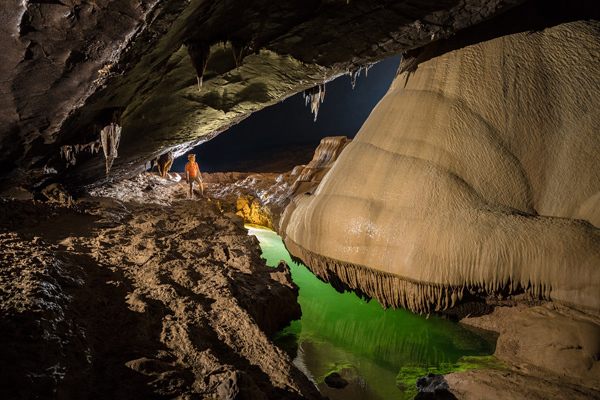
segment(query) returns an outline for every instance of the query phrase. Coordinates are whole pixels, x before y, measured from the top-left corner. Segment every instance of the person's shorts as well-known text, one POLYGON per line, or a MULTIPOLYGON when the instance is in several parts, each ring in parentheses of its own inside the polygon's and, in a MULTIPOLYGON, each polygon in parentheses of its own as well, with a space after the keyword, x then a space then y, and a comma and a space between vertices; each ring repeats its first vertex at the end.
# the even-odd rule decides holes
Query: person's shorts
POLYGON ((192 184, 194 183, 192 182, 197 182, 199 186, 200 185, 203 183, 200 181, 200 177, 196 176, 197 177, 189 178, 189 183, 192 184))

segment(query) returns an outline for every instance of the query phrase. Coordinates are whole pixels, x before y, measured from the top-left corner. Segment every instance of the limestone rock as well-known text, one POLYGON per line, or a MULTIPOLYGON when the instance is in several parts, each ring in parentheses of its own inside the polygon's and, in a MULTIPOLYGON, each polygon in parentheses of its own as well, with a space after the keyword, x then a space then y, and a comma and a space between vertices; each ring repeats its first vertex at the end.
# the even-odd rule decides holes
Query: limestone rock
POLYGON ((63 184, 68 184, 70 189, 79 185, 106 182, 104 159, 84 152, 69 169, 60 159, 60 147, 74 147, 98 140, 98 130, 110 123, 115 111, 121 118, 124 140, 111 171, 112 178, 132 177, 141 171, 144 164, 168 150, 180 155, 192 146, 210 138, 254 112, 294 94, 407 49, 447 35, 496 15, 524 0, 468 0, 460 3, 437 0, 420 1, 417 8, 412 3, 369 0, 357 2, 311 0, 303 3, 287 0, 267 4, 261 1, 118 0, 74 1, 34 1, 6 0, 0 18, 1 31, 0 51, 4 57, 0 69, 0 156, 3 174, 21 169, 56 167, 63 184))
POLYGON ((316 188, 336 161, 343 150, 352 140, 344 136, 338 136, 336 137, 329 137, 323 138, 315 151, 313 158, 308 165, 302 169, 292 188, 292 195, 295 196, 302 193, 311 192, 316 188))
POLYGON ((315 387, 270 340, 273 333, 299 317, 298 288, 291 280, 289 268, 283 264, 276 268, 266 267, 256 238, 248 235, 237 216, 224 214, 208 201, 172 201, 166 190, 185 190, 174 185, 148 193, 143 191, 148 181, 141 179, 135 182, 125 182, 113 189, 122 195, 134 186, 136 190, 118 200, 105 197, 79 199, 77 210, 54 203, 0 199, 0 337, 2 344, 0 348, 0 399, 46 398, 111 399, 154 398, 214 398, 257 399, 270 398, 293 399, 303 398, 322 399, 315 387))
POLYGON ((327 387, 340 389, 345 387, 348 385, 348 381, 342 377, 339 373, 335 372, 330 374, 323 381, 329 386, 327 387))
POLYGON ((422 313, 450 307, 468 290, 519 292, 525 290, 537 297, 559 301, 579 307, 600 310, 600 196, 600 175, 595 167, 600 161, 600 64, 596 61, 600 50, 599 22, 588 20, 561 24, 533 32, 509 34, 475 44, 457 46, 452 40, 432 44, 419 53, 416 70, 405 65, 387 93, 312 196, 300 196, 286 210, 282 226, 287 247, 315 270, 330 269, 353 287, 359 287, 388 306, 403 306, 422 313))

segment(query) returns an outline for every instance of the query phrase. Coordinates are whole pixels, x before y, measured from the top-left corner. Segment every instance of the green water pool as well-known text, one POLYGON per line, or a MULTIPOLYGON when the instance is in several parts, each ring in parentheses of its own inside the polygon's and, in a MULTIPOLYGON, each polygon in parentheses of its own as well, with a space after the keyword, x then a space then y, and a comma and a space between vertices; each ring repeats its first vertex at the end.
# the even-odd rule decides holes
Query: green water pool
POLYGON ((293 280, 299 287, 299 300, 302 310, 302 317, 277 334, 273 341, 292 356, 296 365, 315 383, 321 392, 332 400, 375 399, 412 399, 416 393, 414 380, 429 373, 446 373, 458 370, 480 368, 503 368, 491 355, 495 349, 496 336, 489 332, 478 330, 434 316, 427 318, 403 309, 385 309, 375 300, 367 302, 353 293, 339 293, 330 285, 319 280, 304 266, 293 262, 280 237, 274 231, 247 225, 250 234, 257 237, 268 265, 276 266, 281 259, 290 265, 293 280), (323 379, 332 372, 339 372, 350 384, 342 389, 328 388, 323 379))

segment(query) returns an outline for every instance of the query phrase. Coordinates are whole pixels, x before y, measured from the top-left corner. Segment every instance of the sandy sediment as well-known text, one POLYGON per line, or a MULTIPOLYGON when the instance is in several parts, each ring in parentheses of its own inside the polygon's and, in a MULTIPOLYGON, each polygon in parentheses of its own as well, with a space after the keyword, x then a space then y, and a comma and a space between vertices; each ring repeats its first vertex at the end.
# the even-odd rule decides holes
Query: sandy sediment
MULTIPOLYGON (((206 201, 174 201, 156 193, 168 186, 147 190, 152 181, 142 179, 122 183, 121 192, 144 194, 159 201, 142 203, 121 199, 92 197, 83 199, 72 209, 49 203, 0 199, 0 244, 2 248, 0 270, 0 340, 1 398, 129 399, 134 398, 228 398, 277 399, 321 398, 316 389, 283 352, 271 343, 269 336, 300 315, 296 289, 286 264, 275 269, 266 266, 255 238, 247 235, 240 218, 232 214, 222 214, 213 203, 206 201)), ((178 182, 171 188, 180 190, 178 182)))

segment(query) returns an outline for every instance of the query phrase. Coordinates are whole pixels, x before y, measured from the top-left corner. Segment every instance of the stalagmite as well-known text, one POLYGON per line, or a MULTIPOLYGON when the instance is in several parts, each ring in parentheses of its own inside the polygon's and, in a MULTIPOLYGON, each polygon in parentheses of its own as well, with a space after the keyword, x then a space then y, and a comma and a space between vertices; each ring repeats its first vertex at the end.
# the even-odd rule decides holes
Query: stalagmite
POLYGON ((106 160, 106 174, 108 175, 113 163, 115 158, 117 158, 118 154, 118 149, 121 136, 122 127, 114 123, 111 124, 103 128, 100 133, 102 146, 106 160))
POLYGON ((171 168, 174 159, 174 155, 173 151, 168 151, 160 156, 157 160, 156 162, 158 166, 159 175, 164 179, 171 168))
POLYGON ((542 30, 508 35, 475 44, 452 47, 452 41, 434 42, 412 58, 404 57, 402 68, 390 89, 312 195, 300 195, 285 210, 280 229, 289 250, 326 281, 332 274, 388 306, 402 306, 423 314, 452 306, 466 292, 481 296, 497 292, 528 292, 533 296, 591 310, 600 311, 600 176, 596 167, 600 162, 600 66, 596 57, 600 51, 599 22, 581 21, 558 25, 542 30))

